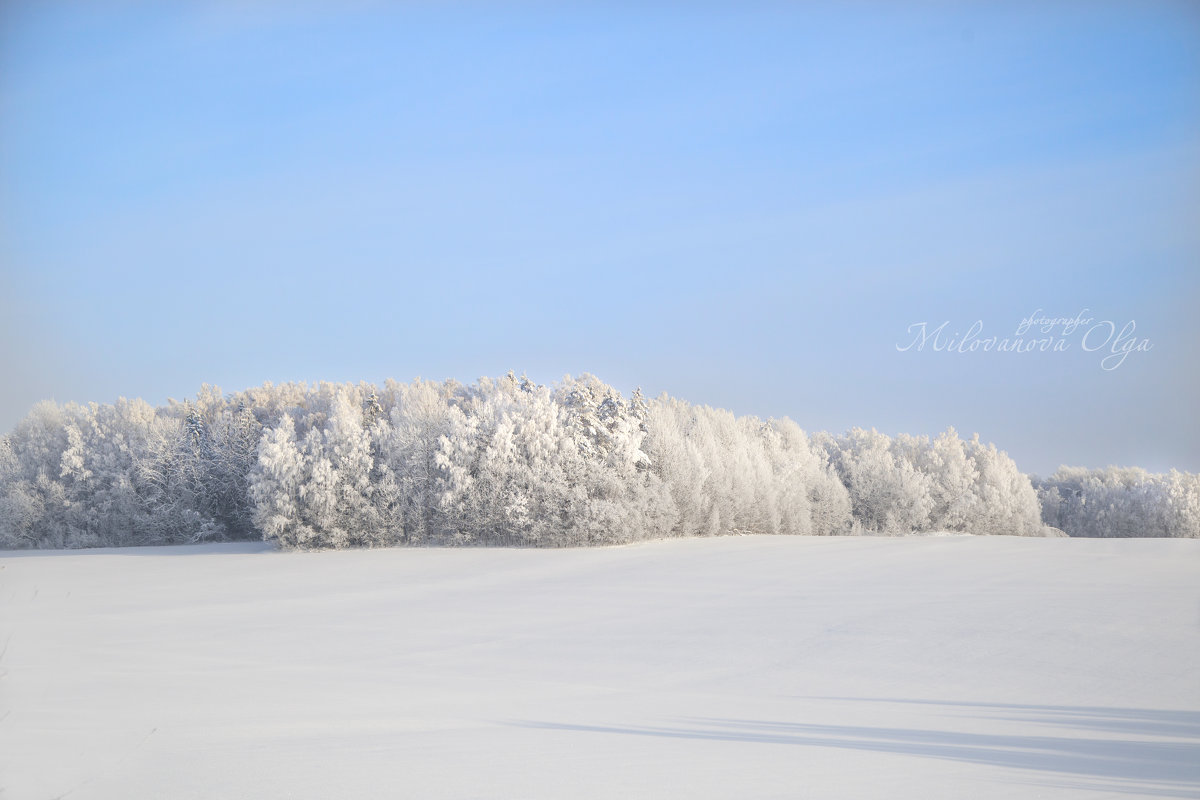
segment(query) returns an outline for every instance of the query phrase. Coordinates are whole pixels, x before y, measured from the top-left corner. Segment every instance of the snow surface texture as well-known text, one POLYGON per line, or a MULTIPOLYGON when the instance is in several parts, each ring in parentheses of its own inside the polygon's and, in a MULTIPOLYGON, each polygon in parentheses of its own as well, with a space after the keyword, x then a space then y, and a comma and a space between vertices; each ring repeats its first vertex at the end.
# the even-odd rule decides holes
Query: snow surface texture
POLYGON ((603 549, 408 549, 283 553, 255 544, 62 552, 30 551, 0 556, 0 780, 5 798, 261 798, 294 797, 614 798, 849 797, 863 798, 1194 797, 1200 794, 1200 542, 1193 540, 1095 540, 992 537, 830 538, 752 536, 662 541, 603 549))

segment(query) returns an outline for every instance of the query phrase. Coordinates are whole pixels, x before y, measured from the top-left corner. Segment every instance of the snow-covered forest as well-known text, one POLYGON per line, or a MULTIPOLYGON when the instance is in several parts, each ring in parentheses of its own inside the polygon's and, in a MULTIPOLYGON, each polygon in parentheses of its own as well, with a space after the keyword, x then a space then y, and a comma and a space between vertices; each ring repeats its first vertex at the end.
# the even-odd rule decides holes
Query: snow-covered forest
POLYGON ((1057 528, 1073 536, 1200 537, 1200 476, 1176 472, 1161 476, 1134 469, 1063 469, 1047 480, 1030 480, 1003 451, 950 429, 935 438, 887 435, 857 428, 843 435, 807 434, 793 421, 747 417, 669 397, 626 396, 587 373, 547 388, 511 374, 466 385, 454 381, 371 384, 271 384, 228 395, 206 386, 195 399, 155 408, 140 400, 88 405, 41 403, 0 443, 0 547, 92 547, 264 538, 286 548, 361 547, 428 544, 569 546, 624 543, 664 537, 744 533, 822 535, 956 531, 982 534, 1043 535, 1057 528))
POLYGON ((1096 537, 1200 537, 1200 475, 1172 471, 1167 474, 1152 474, 1143 469, 1110 467, 1105 469, 1090 470, 1063 466, 1047 480, 1034 480, 1039 496, 1044 521, 1073 535, 1096 537))

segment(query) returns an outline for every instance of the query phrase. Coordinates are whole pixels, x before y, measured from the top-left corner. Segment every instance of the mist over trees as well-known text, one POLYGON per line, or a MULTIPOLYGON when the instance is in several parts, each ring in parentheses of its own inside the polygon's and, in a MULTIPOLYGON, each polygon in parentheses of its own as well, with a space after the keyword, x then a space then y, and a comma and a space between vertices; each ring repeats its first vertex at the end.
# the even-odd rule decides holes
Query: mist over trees
POLYGON ((155 408, 140 400, 88 405, 41 403, 0 442, 0 547, 91 547, 262 538, 286 548, 367 547, 405 544, 571 546, 622 543, 664 537, 742 533, 832 535, 956 531, 985 534, 1044 535, 1049 525, 1083 536, 1200 536, 1200 475, 1152 475, 1141 470, 1063 470, 1036 485, 997 447, 947 431, 931 439, 854 429, 841 436, 806 433, 792 421, 746 417, 668 397, 626 396, 586 373, 548 388, 511 374, 466 385, 454 381, 371 384, 269 384, 228 395, 206 385, 194 400, 155 408))

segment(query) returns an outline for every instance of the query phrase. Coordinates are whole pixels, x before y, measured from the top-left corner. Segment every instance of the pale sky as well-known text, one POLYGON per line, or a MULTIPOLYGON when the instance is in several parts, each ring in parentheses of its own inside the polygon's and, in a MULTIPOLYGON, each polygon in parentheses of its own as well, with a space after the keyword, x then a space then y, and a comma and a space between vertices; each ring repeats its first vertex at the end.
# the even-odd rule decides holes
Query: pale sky
POLYGON ((516 370, 544 383, 587 370, 613 384, 764 416, 789 416, 809 430, 873 427, 888 433, 934 434, 950 425, 999 444, 1027 471, 1047 474, 1060 464, 1200 469, 1200 6, 1193 3, 769 4, 654 5, 428 4, 165 4, 16 2, 0 5, 0 431, 10 430, 38 399, 110 402, 123 395, 160 403, 214 383, 231 392, 267 381, 473 378, 516 370), (986 336, 1008 337, 1039 308, 1046 317, 1091 317, 1064 340, 1066 352, 899 352, 918 321, 963 334, 978 319, 986 336), (1110 346, 1084 353, 1085 330, 1133 321, 1139 345, 1116 370, 1100 366, 1110 346))

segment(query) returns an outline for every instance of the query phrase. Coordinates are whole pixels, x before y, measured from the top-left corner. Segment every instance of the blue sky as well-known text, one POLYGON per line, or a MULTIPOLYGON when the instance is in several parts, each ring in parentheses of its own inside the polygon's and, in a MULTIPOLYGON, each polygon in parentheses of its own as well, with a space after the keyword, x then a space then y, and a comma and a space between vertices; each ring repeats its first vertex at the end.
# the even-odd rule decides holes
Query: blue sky
POLYGON ((1028 471, 1047 473, 1061 463, 1200 469, 1200 18, 1191 3, 869 4, 585 6, 450 4, 163 4, 15 2, 0 10, 0 430, 10 429, 37 400, 183 399, 207 381, 232 391, 270 380, 472 379, 513 369, 543 382, 587 370, 614 384, 765 416, 790 416, 809 430, 867 427, 932 435, 949 425, 995 442, 1028 471), (1135 324, 1152 346, 1107 372, 1074 334, 1067 353, 897 352, 910 324, 925 321, 963 332, 980 319, 987 335, 1008 336, 1033 311, 1135 324))

